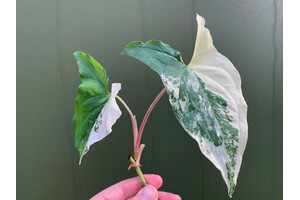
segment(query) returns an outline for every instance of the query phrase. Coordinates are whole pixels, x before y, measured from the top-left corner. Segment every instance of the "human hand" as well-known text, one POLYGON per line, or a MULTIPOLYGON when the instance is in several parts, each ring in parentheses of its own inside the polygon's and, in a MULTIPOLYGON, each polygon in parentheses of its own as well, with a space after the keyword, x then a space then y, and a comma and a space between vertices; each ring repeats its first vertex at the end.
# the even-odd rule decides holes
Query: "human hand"
POLYGON ((180 196, 171 193, 159 191, 156 190, 161 187, 163 180, 162 182, 162 178, 158 175, 154 175, 150 174, 148 175, 144 175, 146 180, 147 180, 148 185, 142 188, 141 184, 140 183, 140 179, 137 177, 124 180, 109 187, 99 193, 90 199, 91 200, 181 200, 180 196))

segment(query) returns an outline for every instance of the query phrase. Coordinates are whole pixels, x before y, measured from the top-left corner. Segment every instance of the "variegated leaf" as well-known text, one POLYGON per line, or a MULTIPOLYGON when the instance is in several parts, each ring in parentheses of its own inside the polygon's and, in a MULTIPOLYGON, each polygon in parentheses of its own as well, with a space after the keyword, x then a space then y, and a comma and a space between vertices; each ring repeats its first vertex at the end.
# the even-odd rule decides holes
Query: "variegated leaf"
POLYGON ((205 20, 197 14, 198 30, 195 48, 193 57, 188 67, 183 63, 180 53, 172 48, 168 45, 156 40, 152 40, 145 43, 139 42, 134 42, 126 46, 121 54, 129 55, 140 60, 146 64, 160 75, 169 95, 169 100, 172 106, 174 112, 179 122, 189 135, 195 139, 199 145, 201 151, 220 171, 228 187, 229 196, 232 196, 235 188, 242 160, 242 156, 247 142, 247 105, 242 95, 241 88, 241 80, 239 74, 230 61, 216 50, 213 44, 211 36, 208 29, 204 27, 205 20))
POLYGON ((90 56, 82 52, 75 52, 74 55, 77 61, 82 82, 79 86, 77 96, 74 105, 75 113, 73 119, 73 126, 76 134, 75 137, 75 145, 79 152, 80 159, 79 164, 80 164, 83 157, 88 151, 91 145, 101 140, 108 135, 112 131, 112 127, 120 116, 121 112, 116 102, 115 98, 121 87, 121 83, 113 83, 112 85, 111 94, 108 90, 108 78, 104 69, 99 63, 90 56))

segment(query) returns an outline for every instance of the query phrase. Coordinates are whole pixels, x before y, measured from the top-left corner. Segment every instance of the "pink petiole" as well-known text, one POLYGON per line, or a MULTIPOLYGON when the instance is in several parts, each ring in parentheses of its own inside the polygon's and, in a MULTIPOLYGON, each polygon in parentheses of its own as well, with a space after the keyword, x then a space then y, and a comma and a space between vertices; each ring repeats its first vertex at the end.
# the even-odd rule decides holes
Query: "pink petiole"
POLYGON ((145 146, 144 144, 140 145, 140 143, 143 131, 147 121, 153 109, 157 103, 166 91, 166 88, 164 88, 157 96, 149 107, 146 113, 140 126, 140 129, 138 129, 136 119, 127 105, 119 96, 116 96, 117 99, 121 102, 128 112, 131 118, 133 130, 133 134, 134 152, 134 159, 136 160, 135 164, 136 166, 140 166, 140 160, 143 149, 145 146))

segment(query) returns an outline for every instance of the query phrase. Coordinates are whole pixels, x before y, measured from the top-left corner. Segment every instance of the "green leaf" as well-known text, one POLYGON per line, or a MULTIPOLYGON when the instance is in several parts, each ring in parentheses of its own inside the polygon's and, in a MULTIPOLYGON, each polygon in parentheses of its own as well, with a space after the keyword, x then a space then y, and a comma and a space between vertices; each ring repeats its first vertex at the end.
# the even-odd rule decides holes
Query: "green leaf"
POLYGON ((82 52, 78 51, 73 54, 77 61, 82 82, 79 86, 77 96, 74 105, 75 113, 73 119, 73 125, 75 132, 75 145, 79 152, 80 159, 79 164, 81 163, 82 158, 88 151, 91 145, 101 140, 111 132, 111 127, 121 115, 121 111, 116 103, 115 97, 121 88, 121 84, 118 83, 112 84, 112 95, 108 90, 108 78, 104 69, 100 64, 89 55, 82 52))
POLYGON ((196 140, 202 153, 219 169, 228 187, 228 193, 231 197, 235 188, 242 160, 242 156, 247 142, 247 106, 241 91, 241 80, 237 71, 229 60, 218 52, 213 45, 209 30, 204 27, 205 22, 203 18, 197 15, 198 31, 195 48, 194 55, 188 67, 183 62, 179 52, 173 49, 168 45, 156 40, 151 40, 145 43, 139 42, 134 42, 126 46, 121 54, 131 56, 143 62, 160 75, 169 95, 169 100, 175 114, 179 122, 188 134, 196 140))

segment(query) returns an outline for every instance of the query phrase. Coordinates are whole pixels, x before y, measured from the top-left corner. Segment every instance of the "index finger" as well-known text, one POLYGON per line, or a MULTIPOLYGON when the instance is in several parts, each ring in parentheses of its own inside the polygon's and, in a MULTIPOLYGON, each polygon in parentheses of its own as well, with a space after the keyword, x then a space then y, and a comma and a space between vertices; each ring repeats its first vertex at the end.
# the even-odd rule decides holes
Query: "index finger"
MULTIPOLYGON (((142 188, 139 177, 134 177, 136 178, 132 178, 124 180, 114 185, 113 185, 106 189, 102 191, 90 199, 91 200, 124 200, 133 196, 142 188)), ((158 175, 150 174, 148 175, 144 175, 147 182, 149 184, 153 186, 157 189, 161 188, 162 182, 162 178, 158 175)))

